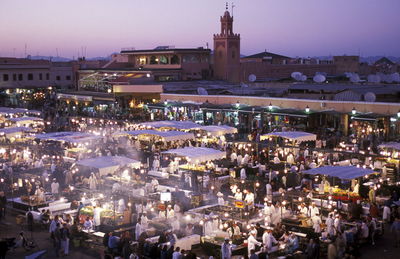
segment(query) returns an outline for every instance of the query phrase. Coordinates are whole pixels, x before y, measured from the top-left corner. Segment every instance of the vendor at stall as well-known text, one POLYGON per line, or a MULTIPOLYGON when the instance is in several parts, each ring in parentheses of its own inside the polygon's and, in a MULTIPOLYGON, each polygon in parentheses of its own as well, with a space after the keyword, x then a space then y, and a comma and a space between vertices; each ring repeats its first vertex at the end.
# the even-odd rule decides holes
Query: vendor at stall
POLYGON ((231 240, 237 240, 241 239, 241 231, 239 227, 236 223, 237 222, 233 222, 231 228, 230 226, 227 230, 229 236, 231 240))
POLYGON ((256 246, 262 246, 262 243, 256 240, 256 234, 254 233, 250 233, 250 234, 247 240, 248 251, 248 255, 250 258, 251 251, 256 249, 256 246))
POLYGON ((223 206, 221 205, 225 205, 225 203, 223 195, 221 192, 219 192, 217 193, 218 201, 218 205, 223 206))
POLYGON ((274 236, 272 234, 272 230, 265 230, 263 236, 262 234, 262 239, 264 247, 265 252, 269 253, 270 252, 271 252, 273 245, 274 245, 278 243, 274 236))
POLYGON ((310 215, 308 214, 308 210, 304 203, 303 202, 300 206, 299 211, 299 213, 305 216, 306 216, 310 215))
POLYGON ((322 221, 320 215, 319 217, 319 212, 318 212, 313 215, 315 216, 311 216, 312 224, 313 224, 313 228, 315 233, 320 233, 321 231, 321 225, 322 221))
POLYGON ((315 202, 312 202, 310 206, 309 205, 308 213, 310 214, 307 214, 311 217, 313 217, 318 214, 319 214, 319 210, 316 206, 315 202))

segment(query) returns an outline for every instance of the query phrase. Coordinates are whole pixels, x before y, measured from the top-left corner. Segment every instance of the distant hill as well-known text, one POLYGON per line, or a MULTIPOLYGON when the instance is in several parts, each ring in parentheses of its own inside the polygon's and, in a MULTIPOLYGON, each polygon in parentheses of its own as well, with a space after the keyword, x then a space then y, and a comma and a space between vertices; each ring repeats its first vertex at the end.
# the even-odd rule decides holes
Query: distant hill
MULTIPOLYGON (((29 56, 27 57, 33 60, 50 60, 56 62, 66 62, 71 61, 74 59, 62 57, 44 56, 29 56)), ((96 60, 111 60, 111 56, 106 56, 108 57, 98 57, 86 58, 86 60, 91 60, 89 61, 96 60)))

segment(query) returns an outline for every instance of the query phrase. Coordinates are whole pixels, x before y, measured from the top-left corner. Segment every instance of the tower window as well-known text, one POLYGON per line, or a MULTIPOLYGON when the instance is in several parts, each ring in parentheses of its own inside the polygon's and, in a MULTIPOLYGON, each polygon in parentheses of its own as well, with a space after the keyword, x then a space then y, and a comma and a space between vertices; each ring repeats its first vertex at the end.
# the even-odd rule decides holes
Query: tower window
POLYGON ((3 81, 9 81, 9 75, 7 74, 3 74, 3 81))
POLYGON ((30 73, 28 75, 28 80, 33 80, 33 75, 34 74, 30 73))

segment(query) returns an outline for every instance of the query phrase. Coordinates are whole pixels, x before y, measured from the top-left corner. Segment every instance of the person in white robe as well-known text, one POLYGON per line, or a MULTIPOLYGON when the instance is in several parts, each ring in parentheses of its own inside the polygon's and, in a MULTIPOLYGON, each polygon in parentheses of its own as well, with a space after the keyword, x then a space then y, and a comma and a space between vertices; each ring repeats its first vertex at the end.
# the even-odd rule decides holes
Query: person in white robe
POLYGON ((135 230, 135 237, 136 241, 140 239, 139 238, 143 231, 142 226, 140 220, 136 223, 135 230))
POLYGON ((126 207, 124 199, 121 198, 118 202, 118 213, 123 213, 125 211, 126 207))
POLYGON ((51 183, 51 188, 52 194, 58 194, 59 192, 59 183, 57 182, 55 178, 54 177, 52 184, 51 183))
POLYGON ((90 177, 89 178, 89 189, 91 190, 95 190, 97 189, 97 185, 98 183, 97 178, 94 173, 91 173, 90 177))
POLYGON ((316 206, 314 202, 310 205, 312 206, 309 206, 309 211, 308 209, 309 213, 309 216, 312 217, 313 217, 317 214, 319 214, 319 210, 316 206))
POLYGON ((256 240, 254 233, 251 233, 248 238, 247 240, 248 250, 248 255, 250 258, 251 251, 256 249, 256 246, 261 246, 262 244, 262 243, 256 240))
POLYGON ((321 225, 322 221, 320 215, 319 217, 319 213, 315 214, 315 215, 311 217, 313 225, 314 232, 316 233, 320 233, 321 231, 321 225))
POLYGON ((175 214, 174 210, 173 210, 171 205, 168 205, 166 216, 167 219, 173 219, 175 215, 175 214))
POLYGON ((93 215, 94 215, 93 218, 93 224, 95 228, 101 225, 101 213, 102 209, 100 207, 94 206, 93 215))
POLYGON ((237 189, 235 195, 234 196, 235 200, 237 200, 242 201, 243 199, 243 195, 240 189, 237 189))
POLYGON ((278 243, 274 236, 272 235, 272 231, 270 230, 265 230, 264 235, 263 233, 262 239, 264 247, 265 252, 269 253, 272 249, 273 245, 278 243))
POLYGON ((325 222, 325 223, 327 227, 327 231, 330 236, 334 236, 335 232, 334 229, 334 222, 333 215, 331 212, 328 217, 325 222))
POLYGON ((219 192, 217 193, 218 201, 218 205, 225 205, 225 203, 223 195, 221 192, 219 192))

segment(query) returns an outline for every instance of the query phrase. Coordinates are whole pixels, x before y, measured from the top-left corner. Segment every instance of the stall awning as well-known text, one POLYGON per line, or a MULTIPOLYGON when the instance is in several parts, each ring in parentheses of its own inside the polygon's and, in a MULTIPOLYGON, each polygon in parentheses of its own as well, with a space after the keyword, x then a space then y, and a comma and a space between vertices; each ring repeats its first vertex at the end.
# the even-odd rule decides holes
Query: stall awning
POLYGON ((225 157, 226 156, 226 152, 210 148, 198 147, 185 147, 187 148, 172 149, 167 151, 161 152, 167 154, 172 154, 181 157, 185 157, 190 162, 198 163, 215 160, 221 159, 225 157))
POLYGON ((95 135, 87 133, 77 132, 55 132, 53 133, 45 133, 36 135, 35 138, 41 140, 65 142, 67 142, 75 144, 82 144, 87 143, 91 141, 99 140, 103 138, 102 136, 95 135))
POLYGON ((378 146, 378 148, 383 149, 392 149, 400 151, 400 142, 386 142, 388 143, 383 143, 378 146))
POLYGON ((201 126, 197 129, 203 130, 208 132, 213 136, 220 136, 226 134, 231 134, 236 133, 238 132, 237 128, 232 127, 225 125, 221 125, 217 126, 211 125, 213 126, 201 126))
POLYGON ((3 135, 5 135, 7 137, 11 137, 22 134, 23 133, 29 131, 33 130, 32 129, 28 127, 7 127, 9 128, 4 128, 0 129, 0 136, 3 135))
POLYGON ((128 135, 137 136, 144 135, 157 136, 161 138, 165 141, 187 140, 191 140, 194 139, 194 134, 192 133, 183 132, 179 131, 167 131, 147 130, 135 130, 133 131, 126 131, 118 132, 113 134, 114 136, 123 135, 128 135))
POLYGON ((186 130, 198 128, 200 125, 195 123, 191 121, 155 121, 151 122, 148 122, 140 123, 140 125, 150 128, 173 128, 181 130, 186 130))
POLYGON ((22 124, 33 123, 39 121, 43 121, 43 119, 42 118, 34 117, 19 117, 17 118, 12 118, 8 119, 9 121, 17 123, 24 123, 22 124))
POLYGON ((110 173, 114 173, 118 168, 126 166, 137 168, 140 168, 141 164, 139 161, 131 159, 126 157, 118 156, 103 156, 101 157, 91 158, 78 161, 77 160, 77 165, 98 169, 101 175, 106 175, 110 173))
POLYGON ((298 131, 290 131, 286 132, 274 132, 267 134, 261 135, 260 140, 264 140, 269 138, 272 137, 281 137, 293 141, 293 140, 298 142, 311 141, 315 141, 316 139, 316 135, 310 133, 298 131))
POLYGON ((373 169, 368 169, 360 167, 352 166, 322 166, 324 167, 320 167, 304 171, 305 174, 318 175, 324 175, 349 180, 353 179, 374 173, 373 169))

